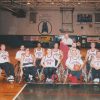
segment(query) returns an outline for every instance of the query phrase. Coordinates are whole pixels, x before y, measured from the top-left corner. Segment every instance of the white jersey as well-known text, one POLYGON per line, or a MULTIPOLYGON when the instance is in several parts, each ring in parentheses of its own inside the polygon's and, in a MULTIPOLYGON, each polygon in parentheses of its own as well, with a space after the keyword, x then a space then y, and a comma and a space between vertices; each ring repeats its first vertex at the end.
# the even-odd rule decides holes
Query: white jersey
POLYGON ((39 51, 37 48, 34 50, 34 54, 35 58, 37 58, 41 59, 44 55, 44 49, 42 47, 39 51))
POLYGON ((98 58, 94 57, 91 62, 91 63, 96 69, 100 69, 100 58, 98 58))
POLYGON ((59 60, 61 57, 61 50, 59 50, 59 49, 55 51, 53 48, 52 52, 52 56, 53 55, 55 59, 59 60))
POLYGON ((91 57, 95 57, 96 55, 97 50, 96 48, 93 52, 90 48, 87 52, 87 56, 89 61, 93 58, 91 57))
POLYGON ((55 60, 53 56, 49 57, 48 56, 44 56, 42 59, 42 61, 45 65, 47 67, 55 67, 55 60))
POLYGON ((22 54, 26 53, 25 52, 25 51, 20 50, 18 51, 17 51, 15 59, 21 59, 22 54))
POLYGON ((72 45, 73 41, 71 38, 65 39, 67 38, 63 38, 62 41, 65 45, 72 45))
POLYGON ((10 62, 9 61, 9 53, 6 51, 0 51, 0 63, 10 62))
POLYGON ((74 65, 76 65, 76 64, 81 66, 82 64, 83 66, 83 62, 81 58, 77 57, 68 57, 67 61, 66 59, 66 64, 69 69, 74 70, 74 65))
POLYGON ((23 61, 23 67, 30 67, 35 66, 33 64, 33 60, 34 60, 31 54, 29 56, 23 55, 24 56, 23 61))

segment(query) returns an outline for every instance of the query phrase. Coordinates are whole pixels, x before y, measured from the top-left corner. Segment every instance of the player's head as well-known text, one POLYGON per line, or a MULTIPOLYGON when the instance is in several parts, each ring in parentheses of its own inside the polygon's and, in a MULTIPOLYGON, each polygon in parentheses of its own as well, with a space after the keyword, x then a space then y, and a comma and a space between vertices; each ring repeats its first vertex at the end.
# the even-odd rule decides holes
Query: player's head
POLYGON ((54 46, 54 48, 58 49, 59 48, 59 44, 57 43, 55 43, 54 46))
POLYGON ((47 51, 47 55, 51 55, 52 53, 52 49, 48 48, 47 51))
POLYGON ((20 50, 25 50, 25 49, 24 45, 21 45, 20 48, 20 50))
POLYGON ((100 50, 96 52, 96 57, 99 58, 100 58, 100 50))
POLYGON ((30 49, 28 48, 25 49, 25 54, 30 54, 30 49))
POLYGON ((5 50, 6 48, 5 44, 1 44, 1 47, 0 45, 1 50, 5 50))
POLYGON ((95 48, 96 45, 93 41, 90 46, 92 47, 90 48, 95 48))
POLYGON ((76 42, 73 42, 72 45, 73 48, 76 48, 77 45, 76 42))
POLYGON ((41 43, 39 41, 37 44, 37 47, 41 47, 41 43))

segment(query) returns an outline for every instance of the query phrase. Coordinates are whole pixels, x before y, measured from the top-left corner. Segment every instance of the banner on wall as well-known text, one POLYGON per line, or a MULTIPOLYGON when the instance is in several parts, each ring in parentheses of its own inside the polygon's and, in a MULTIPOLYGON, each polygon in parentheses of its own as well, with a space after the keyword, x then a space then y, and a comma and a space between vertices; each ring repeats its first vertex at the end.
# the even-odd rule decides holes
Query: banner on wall
POLYGON ((100 43, 100 37, 88 37, 87 40, 87 42, 95 42, 100 43))
POLYGON ((40 37, 38 36, 23 36, 23 40, 26 41, 39 41, 40 39, 40 37))
POLYGON ((36 41, 45 42, 49 42, 51 40, 52 36, 24 36, 23 39, 25 41, 36 41))

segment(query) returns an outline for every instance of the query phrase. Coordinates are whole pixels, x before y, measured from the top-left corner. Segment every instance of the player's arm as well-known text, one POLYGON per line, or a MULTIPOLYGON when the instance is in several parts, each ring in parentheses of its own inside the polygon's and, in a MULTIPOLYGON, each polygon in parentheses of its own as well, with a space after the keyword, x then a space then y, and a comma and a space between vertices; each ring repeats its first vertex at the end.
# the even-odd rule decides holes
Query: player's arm
POLYGON ((56 69, 58 67, 61 62, 61 60, 59 59, 57 59, 56 69))
POLYGON ((23 67, 23 63, 24 55, 21 55, 20 66, 21 69, 23 67))
POLYGON ((87 62, 89 57, 89 51, 88 49, 85 59, 86 63, 87 62))
POLYGON ((33 61, 33 65, 36 66, 36 59, 34 55, 32 55, 33 61))
POLYGON ((41 60, 41 64, 45 69, 46 66, 44 62, 45 62, 45 58, 44 56, 41 60))
POLYGON ((60 56, 61 62, 63 58, 63 53, 60 49, 61 58, 60 56))
POLYGON ((95 66, 94 59, 96 58, 92 58, 90 65, 92 68, 97 69, 99 69, 95 66))
POLYGON ((72 66, 71 68, 72 65, 70 63, 70 58, 68 58, 65 63, 65 65, 66 65, 68 69, 73 70, 72 66))
POLYGON ((69 49, 68 53, 68 57, 72 56, 71 55, 71 49, 69 49))
POLYGON ((10 61, 9 53, 7 51, 7 57, 9 63, 10 61))
POLYGON ((20 75, 22 78, 23 72, 22 70, 23 66, 24 55, 25 54, 21 55, 20 66, 20 71, 21 69, 20 75))
POLYGON ((36 48, 34 48, 33 50, 33 54, 35 57, 36 48))
POLYGON ((82 59, 79 60, 80 64, 80 71, 84 66, 84 61, 83 63, 82 59))

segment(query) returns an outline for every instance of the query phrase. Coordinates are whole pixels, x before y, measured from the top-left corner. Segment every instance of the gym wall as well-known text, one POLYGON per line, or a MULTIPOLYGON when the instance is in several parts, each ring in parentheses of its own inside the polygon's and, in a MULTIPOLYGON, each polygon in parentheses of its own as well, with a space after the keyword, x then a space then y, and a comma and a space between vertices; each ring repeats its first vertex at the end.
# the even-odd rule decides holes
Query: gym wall
MULTIPOLYGON (((43 21, 48 21, 51 25, 51 26, 49 25, 48 31, 52 30, 51 31, 48 35, 57 35, 64 34, 59 31, 62 27, 62 17, 60 9, 56 10, 47 10, 43 9, 41 10, 37 10, 36 14, 32 13, 30 15, 30 11, 28 11, 27 10, 26 17, 22 18, 18 18, 15 16, 14 16, 9 12, 0 10, 0 35, 29 35, 42 35, 39 32, 39 24, 43 21), (32 18, 33 15, 33 20, 32 18), (51 28, 53 29, 50 29, 51 28)), ((69 34, 74 35, 95 35, 100 36, 100 24, 95 24, 94 21, 94 11, 90 10, 77 10, 79 11, 74 10, 73 15, 73 30, 75 30, 71 33, 69 34), (77 22, 77 14, 80 14, 78 13, 92 14, 93 18, 93 22, 91 23, 81 23, 77 22)), ((68 17, 66 19, 68 20, 70 19, 67 19, 68 17)), ((41 28, 41 25, 40 26, 41 28)))

